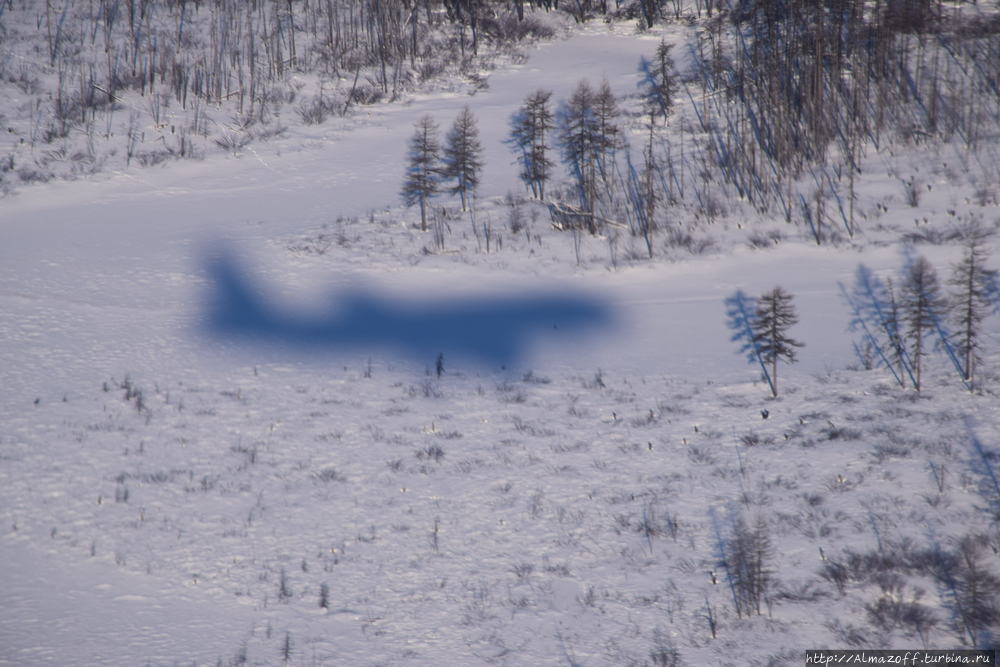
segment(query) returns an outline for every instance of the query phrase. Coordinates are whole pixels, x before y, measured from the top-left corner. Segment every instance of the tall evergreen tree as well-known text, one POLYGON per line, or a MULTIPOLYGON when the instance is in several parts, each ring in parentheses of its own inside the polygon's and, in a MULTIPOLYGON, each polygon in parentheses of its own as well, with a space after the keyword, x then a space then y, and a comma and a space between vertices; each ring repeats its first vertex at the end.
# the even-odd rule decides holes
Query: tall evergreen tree
POLYGON ((515 163, 520 166, 519 177, 531 193, 532 197, 538 198, 537 187, 533 178, 532 151, 532 138, 530 120, 524 105, 515 111, 510 117, 509 122, 510 133, 504 142, 516 156, 515 163))
POLYGON ((905 336, 910 346, 909 354, 914 370, 914 384, 917 391, 921 390, 922 359, 927 356, 927 335, 937 327, 944 312, 945 306, 936 272, 928 260, 921 255, 906 266, 900 297, 900 308, 903 322, 905 326, 905 336))
POLYGON ((537 198, 545 200, 545 186, 550 174, 552 163, 547 154, 549 147, 547 143, 547 134, 554 128, 553 113, 550 105, 551 91, 538 90, 526 100, 526 109, 530 123, 531 135, 531 176, 537 191, 537 198))
POLYGON ((547 133, 553 129, 553 116, 550 104, 551 92, 540 89, 529 95, 520 109, 512 115, 510 122, 511 132, 506 142, 517 155, 521 166, 520 177, 536 199, 545 199, 545 185, 549 177, 552 163, 548 156, 547 133))
POLYGON ((600 175, 605 184, 609 183, 617 152, 625 144, 619 124, 620 109, 608 81, 604 78, 594 97, 594 157, 597 163, 600 175))
POLYGON ((620 113, 616 99, 607 81, 603 81, 596 93, 586 80, 581 80, 567 101, 562 104, 557 115, 558 139, 562 153, 562 159, 576 182, 582 207, 589 215, 589 231, 596 233, 595 215, 597 210, 599 180, 609 185, 614 166, 616 152, 624 143, 618 121, 620 113))
POLYGON ((416 123, 414 133, 411 138, 408 153, 408 164, 401 194, 402 198, 407 207, 419 202, 421 217, 421 229, 427 231, 427 203, 439 190, 441 170, 440 162, 441 156, 441 149, 439 137, 439 128, 431 116, 425 115, 416 123))
POLYGON ((771 365, 771 387, 773 396, 778 396, 778 384, 777 365, 779 358, 790 362, 796 362, 796 349, 805 345, 787 336, 787 330, 798 322, 798 317, 792 302, 792 296, 778 286, 757 299, 756 314, 752 325, 753 331, 753 342, 757 349, 763 362, 771 365))
POLYGON ((585 211, 590 214, 589 228, 592 234, 596 231, 593 216, 595 211, 597 163, 596 154, 595 95, 589 83, 585 80, 581 80, 567 101, 563 102, 557 114, 558 139, 563 161, 576 183, 581 204, 585 211))
POLYGON ((661 40, 652 60, 641 59, 639 67, 642 77, 639 84, 642 90, 647 113, 665 119, 671 113, 673 106, 674 87, 673 60, 670 54, 672 46, 661 40))
POLYGON ((1000 307, 992 302, 992 293, 997 290, 997 271, 988 269, 986 265, 989 258, 989 249, 986 243, 989 234, 981 226, 972 226, 966 230, 963 257, 954 266, 948 282, 953 288, 952 296, 951 319, 955 329, 954 339, 956 351, 960 357, 964 378, 970 390, 974 390, 976 368, 981 361, 980 354, 981 324, 990 312, 1000 307))
POLYGON ((634 173, 634 168, 629 159, 630 178, 638 230, 646 244, 648 256, 652 259, 653 253, 652 235, 657 226, 656 215, 657 204, 666 198, 660 192, 662 188, 658 187, 662 174, 654 149, 658 118, 666 119, 672 108, 673 83, 671 76, 673 62, 669 54, 672 47, 661 40, 653 62, 641 58, 639 67, 642 78, 639 85, 643 92, 647 137, 644 149, 641 174, 634 173))
POLYGON ((482 155, 483 151, 475 119, 469 107, 465 106, 456 119, 446 138, 443 154, 443 163, 442 174, 445 179, 456 181, 450 191, 460 194, 463 212, 466 209, 467 201, 472 198, 479 183, 480 173, 483 163, 482 155))

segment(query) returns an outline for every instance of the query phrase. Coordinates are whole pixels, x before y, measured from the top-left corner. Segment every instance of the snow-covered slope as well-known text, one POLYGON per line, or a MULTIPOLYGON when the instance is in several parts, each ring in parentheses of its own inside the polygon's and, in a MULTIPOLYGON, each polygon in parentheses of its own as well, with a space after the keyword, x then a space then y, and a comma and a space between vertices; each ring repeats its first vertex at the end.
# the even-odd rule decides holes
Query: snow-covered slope
MULTIPOLYGON (((495 199, 520 188, 505 145, 508 118, 526 94, 542 86, 564 98, 579 79, 607 77, 617 95, 634 93, 638 58, 652 51, 662 35, 635 35, 631 26, 592 26, 536 50, 525 63, 491 74, 488 88, 471 96, 428 93, 403 106, 383 106, 306 143, 296 132, 241 154, 30 187, 0 202, 0 560, 5 562, 0 610, 0 664, 280 664, 287 639, 291 664, 648 664, 658 647, 676 646, 687 664, 796 664, 807 646, 956 646, 946 593, 917 568, 887 591, 857 572, 842 591, 819 571, 848 553, 952 546, 951 537, 995 531, 982 507, 998 501, 982 480, 995 461, 970 449, 971 433, 995 451, 1000 421, 995 394, 968 395, 943 362, 935 363, 924 395, 894 389, 880 371, 854 372, 847 315, 838 290, 860 261, 880 271, 901 263, 896 246, 819 248, 794 237, 766 251, 720 246, 717 254, 613 267, 605 239, 585 238, 579 267, 568 234, 551 231, 542 208, 527 239, 504 232, 504 249, 486 254, 457 218, 444 255, 420 252, 431 243, 396 205, 407 139, 416 120, 429 112, 445 128, 465 103, 476 113, 486 149, 480 216, 502 230, 507 212, 495 199), (220 241, 247 255, 257 276, 280 296, 307 308, 320 308, 327 290, 363 277, 404 296, 535 289, 559 283, 603 295, 620 313, 620 329, 566 348, 543 347, 521 367, 494 373, 447 365, 443 379, 423 374, 426 363, 383 357, 292 358, 200 337, 204 249, 220 241), (773 401, 729 340, 722 301, 738 287, 754 295, 779 283, 795 295, 802 322, 791 333, 806 343, 799 365, 782 370, 786 394, 773 401), (740 512, 769 526, 775 584, 762 616, 736 618, 718 554, 740 512), (864 606, 887 595, 926 606, 935 619, 923 637, 911 626, 876 627, 864 606), (718 639, 711 640, 708 613, 718 615, 718 639)), ((894 204, 881 223, 910 223, 885 182, 872 182, 868 200, 894 204)), ((923 198, 923 211, 943 217, 955 194, 943 185, 923 198)), ((922 248, 943 271, 954 248, 922 248)), ((998 349, 996 319, 989 321, 992 350, 998 349)), ((679 40, 686 29, 674 26, 664 36, 679 40)))

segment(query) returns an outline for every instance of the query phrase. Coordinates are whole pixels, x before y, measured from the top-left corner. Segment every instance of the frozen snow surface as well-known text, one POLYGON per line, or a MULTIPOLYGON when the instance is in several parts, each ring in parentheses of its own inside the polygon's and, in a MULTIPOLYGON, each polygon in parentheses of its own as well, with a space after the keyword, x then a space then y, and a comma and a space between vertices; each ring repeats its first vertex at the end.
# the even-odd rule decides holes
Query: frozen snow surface
MULTIPOLYGON (((611 264, 605 240, 585 237, 578 264, 568 234, 549 230, 545 208, 525 204, 529 235, 510 235, 487 254, 464 216, 453 219, 445 253, 423 252, 432 242, 395 203, 412 124, 429 113, 445 128, 466 103, 476 113, 486 149, 480 218, 501 229, 507 213, 499 198, 520 188, 504 139, 508 118, 527 93, 542 86, 563 99, 580 78, 607 79, 619 96, 635 93, 638 59, 654 50, 661 34, 636 35, 632 26, 593 25, 532 51, 525 62, 495 71, 476 95, 425 94, 403 104, 368 107, 366 117, 304 144, 296 132, 239 154, 24 188, 0 202, 0 664, 9 665, 392 665, 644 665, 674 646, 686 665, 799 664, 805 648, 859 646, 874 648, 962 645, 948 592, 916 566, 887 573, 881 586, 855 572, 839 587, 829 567, 856 554, 906 554, 953 547, 962 535, 989 535, 983 561, 997 572, 997 458, 1000 418, 996 317, 988 320, 984 391, 967 393, 945 360, 934 359, 922 394, 896 388, 885 370, 848 370, 855 363, 838 281, 849 283, 858 262, 884 272, 901 264, 899 247, 886 241, 817 247, 789 230, 787 240, 763 251, 724 241, 741 231, 719 224, 712 253, 611 264), (490 371, 444 363, 444 376, 434 374, 434 360, 397 359, 380 353, 307 357, 204 337, 205 257, 220 242, 242 255, 262 286, 306 311, 328 308, 327 292, 363 279, 400 296, 495 294, 563 286, 602 296, 619 312, 619 328, 583 340, 543 344, 521 366, 490 371), (802 322, 790 333, 806 343, 799 364, 781 368, 782 395, 775 400, 729 340, 722 300, 737 289, 756 295, 779 283, 794 295, 802 322), (722 557, 740 516, 767 523, 772 583, 760 614, 737 617, 722 557), (882 600, 923 608, 929 621, 877 624, 870 609, 882 600)), ((920 203, 932 223, 968 194, 942 178, 920 203)), ((866 202, 891 202, 899 225, 915 217, 892 182, 871 179, 866 202)), ((944 273, 958 252, 953 245, 920 248, 944 273)), ((672 26, 664 37, 679 40, 685 29, 672 26)))

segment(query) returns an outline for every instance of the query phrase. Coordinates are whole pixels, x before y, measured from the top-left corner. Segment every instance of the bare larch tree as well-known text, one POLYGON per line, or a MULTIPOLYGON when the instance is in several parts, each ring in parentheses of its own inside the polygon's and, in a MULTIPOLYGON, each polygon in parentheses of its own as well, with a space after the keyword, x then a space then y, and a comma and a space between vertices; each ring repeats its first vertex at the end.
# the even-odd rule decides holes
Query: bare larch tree
POLYGON ((442 174, 445 179, 454 181, 451 191, 460 195, 463 211, 466 210, 468 201, 473 197, 479 182, 483 161, 482 155, 483 151, 475 118, 468 106, 464 106, 447 135, 443 153, 443 163, 442 174))
POLYGON ((440 160, 441 150, 438 126, 430 115, 422 117, 416 124, 414 133, 410 140, 408 155, 408 164, 401 194, 404 203, 408 206, 418 203, 420 207, 421 219, 421 229, 427 231, 427 202, 439 191, 441 172, 440 160))
POLYGON ((792 302, 792 296, 780 287, 776 287, 763 295, 757 300, 756 316, 753 323, 753 340, 764 363, 770 364, 772 383, 771 387, 773 396, 778 396, 778 382, 777 365, 780 358, 790 362, 796 362, 796 349, 805 345, 787 336, 787 330, 798 322, 798 316, 792 302))
POLYGON ((981 323, 998 305, 993 303, 992 294, 997 285, 997 271, 987 268, 989 249, 986 243, 989 235, 982 226, 970 226, 965 232, 963 255, 953 269, 948 282, 952 288, 951 321, 955 329, 953 341, 961 362, 964 379, 971 391, 975 389, 976 369, 981 361, 979 352, 981 348, 981 323))
POLYGON ((901 286, 900 303, 902 318, 905 328, 905 336, 910 346, 909 352, 914 371, 914 387, 917 391, 921 390, 923 360, 928 354, 927 336, 937 327, 945 308, 936 271, 925 257, 921 256, 911 262, 904 270, 904 278, 901 286))

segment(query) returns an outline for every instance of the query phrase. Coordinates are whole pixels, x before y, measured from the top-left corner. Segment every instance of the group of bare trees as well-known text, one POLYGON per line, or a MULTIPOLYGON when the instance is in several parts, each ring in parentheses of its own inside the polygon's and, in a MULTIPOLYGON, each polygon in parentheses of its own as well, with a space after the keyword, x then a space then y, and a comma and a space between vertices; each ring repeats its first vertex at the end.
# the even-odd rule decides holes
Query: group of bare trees
MULTIPOLYGON (((618 162, 618 152, 626 147, 618 102, 606 80, 595 90, 587 80, 581 80, 569 97, 553 111, 550 91, 538 90, 528 95, 523 104, 510 118, 510 136, 505 140, 520 167, 519 176, 533 197, 544 200, 554 164, 551 151, 557 149, 572 183, 584 223, 591 233, 597 233, 600 226, 597 221, 606 219, 600 208, 613 202, 623 182, 618 162)), ((456 120, 443 147, 437 137, 438 129, 432 118, 426 117, 419 121, 410 144, 408 168, 402 191, 403 200, 408 205, 419 204, 421 208, 421 227, 426 228, 427 201, 440 191, 442 180, 455 181, 451 192, 460 195, 464 211, 476 189, 482 162, 482 149, 471 111, 466 107, 456 120)))
MULTIPOLYGON (((983 321, 992 314, 1000 314, 1000 272, 988 267, 990 232, 979 223, 965 226, 962 256, 952 267, 945 290, 934 267, 925 257, 908 255, 898 281, 880 279, 864 265, 859 266, 852 291, 840 286, 852 313, 851 328, 861 333, 861 342, 854 347, 865 368, 885 366, 901 388, 911 386, 918 392, 924 388, 925 361, 932 350, 939 350, 947 357, 968 389, 974 392, 981 384, 979 369, 985 341, 983 321)), ((739 343, 749 362, 759 366, 773 396, 778 396, 778 361, 796 362, 796 349, 804 345, 787 335, 788 329, 799 321, 790 295, 779 286, 755 299, 739 291, 726 299, 728 326, 733 332, 732 340, 739 343)))
POLYGON ((561 101, 554 112, 551 105, 551 91, 539 90, 531 93, 510 119, 510 134, 507 142, 521 168, 519 176, 533 197, 545 200, 545 184, 550 179, 553 162, 549 156, 550 142, 554 132, 555 145, 566 168, 590 232, 596 234, 600 203, 616 184, 617 153, 625 144, 618 103, 606 79, 595 90, 587 80, 581 80, 566 101, 561 101))
POLYGON ((606 79, 595 91, 585 79, 579 83, 570 96, 559 108, 557 114, 557 129, 562 160, 570 174, 582 207, 589 216, 589 228, 592 234, 597 230, 595 219, 598 210, 599 188, 610 187, 616 167, 616 154, 624 145, 619 121, 620 111, 615 97, 606 79))
POLYGON ((975 5, 889 0, 834 0, 827 2, 760 0, 734 4, 725 21, 707 21, 691 49, 699 89, 697 96, 689 91, 706 141, 706 151, 724 186, 764 211, 776 206, 788 220, 801 219, 819 244, 834 236, 838 228, 851 237, 858 227, 854 209, 855 185, 865 154, 899 142, 922 143, 956 139, 968 151, 992 150, 983 139, 1000 124, 1000 87, 995 64, 1000 50, 1000 19, 975 5), (802 190, 802 176, 810 186, 802 190))
POLYGON ((333 115, 345 115, 354 105, 393 99, 427 80, 448 73, 472 73, 478 52, 488 57, 523 40, 551 36, 552 28, 524 8, 554 9, 552 2, 463 0, 115 0, 27 2, 0 0, 0 94, 25 100, 18 112, 26 120, 8 130, 19 135, 13 153, 0 156, 0 181, 16 176, 23 182, 50 177, 48 164, 72 155, 75 168, 97 170, 102 159, 117 153, 145 164, 196 154, 193 143, 232 150, 282 131, 281 113, 289 108, 306 123, 318 123, 333 115))
POLYGON ((482 154, 483 150, 474 116, 467 105, 457 116, 442 145, 439 136, 439 128, 431 115, 424 116, 417 123, 409 144, 407 168, 401 193, 405 205, 419 204, 421 216, 421 230, 427 230, 427 214, 429 201, 444 188, 460 196, 464 212, 470 203, 474 206, 474 199, 483 163, 482 154))
MULTIPOLYGON (((797 0, 759 0, 735 3, 631 3, 642 15, 664 18, 693 12, 706 18, 685 48, 691 67, 682 79, 675 71, 670 44, 661 43, 651 57, 640 62, 642 107, 647 133, 639 157, 624 143, 614 98, 583 83, 558 108, 550 125, 547 115, 540 124, 528 100, 512 121, 511 143, 522 167, 522 179, 537 198, 541 182, 532 165, 541 165, 547 178, 550 162, 538 159, 548 144, 530 139, 555 131, 556 144, 575 189, 576 220, 584 220, 589 231, 604 234, 613 220, 644 240, 650 258, 654 251, 653 234, 662 229, 673 246, 691 239, 669 220, 669 205, 687 206, 709 222, 726 209, 720 202, 733 198, 802 225, 817 245, 855 235, 860 224, 855 202, 867 155, 901 144, 953 142, 973 157, 987 180, 999 177, 995 142, 983 141, 1000 127, 1000 17, 975 5, 879 0, 836 0, 820 3, 797 0), (661 131, 682 97, 695 133, 661 131)), ((912 204, 919 198, 918 183, 906 185, 912 204)))
POLYGON ((969 390, 974 391, 980 384, 978 369, 981 363, 984 340, 982 323, 990 314, 1000 311, 1000 288, 997 271, 989 268, 988 235, 981 226, 971 225, 966 228, 961 258, 952 268, 947 284, 951 290, 944 289, 932 264, 924 256, 908 257, 901 274, 896 282, 889 278, 883 281, 862 265, 857 270, 853 290, 842 289, 853 314, 852 327, 861 333, 861 343, 855 347, 865 367, 885 366, 901 387, 911 386, 919 392, 924 386, 923 371, 926 359, 934 348, 946 355, 969 390))
POLYGON ((739 618, 762 614, 762 603, 769 603, 769 593, 774 583, 773 563, 774 549, 770 536, 767 522, 759 515, 750 526, 742 515, 733 518, 729 537, 721 545, 721 561, 733 601, 733 607, 739 618))
MULTIPOLYGON (((581 80, 566 100, 561 100, 553 111, 550 91, 540 90, 531 93, 510 119, 510 134, 507 142, 520 168, 519 175, 532 197, 546 201, 546 185, 552 177, 553 159, 550 152, 557 151, 572 186, 572 194, 567 202, 557 202, 560 214, 568 220, 566 225, 578 229, 584 226, 591 234, 606 233, 610 224, 621 226, 645 238, 650 258, 653 252, 652 233, 656 227, 655 210, 658 202, 664 201, 658 175, 652 165, 652 150, 645 152, 642 173, 637 172, 633 166, 626 137, 626 126, 620 105, 607 80, 603 80, 595 89, 588 80, 581 80)), ((647 94, 652 136, 658 117, 666 117, 672 105, 672 77, 670 70, 669 48, 664 45, 662 51, 664 69, 650 70, 647 80, 651 83, 647 94)))
POLYGON ((672 162, 660 166, 656 148, 661 130, 673 109, 677 85, 670 45, 660 42, 652 61, 643 59, 640 64, 643 114, 646 119, 647 138, 639 163, 634 162, 627 137, 628 123, 620 104, 606 79, 595 88, 587 79, 580 80, 569 96, 553 109, 551 91, 539 90, 528 95, 523 104, 511 117, 508 144, 520 168, 519 175, 532 197, 546 201, 546 184, 551 180, 554 161, 549 152, 556 150, 573 187, 569 201, 554 202, 558 213, 566 222, 561 227, 586 228, 591 234, 608 233, 610 227, 627 228, 631 234, 644 239, 649 257, 653 257, 653 235, 662 225, 664 205, 675 200, 670 179, 677 180, 672 162))
MULTIPOLYGON (((640 62, 642 107, 646 136, 639 157, 628 148, 614 98, 603 86, 596 91, 583 81, 553 114, 546 98, 530 97, 512 119, 510 143, 521 167, 521 177, 532 195, 541 199, 552 162, 546 158, 551 134, 574 187, 575 218, 593 233, 606 233, 612 220, 644 240, 650 258, 654 251, 653 233, 666 231, 669 245, 688 243, 691 237, 669 224, 669 205, 690 206, 698 217, 712 221, 726 208, 719 202, 736 198, 762 212, 777 211, 789 222, 800 222, 817 245, 856 234, 859 222, 855 201, 866 155, 904 143, 956 142, 976 158, 987 179, 999 175, 994 144, 982 140, 1000 128, 1000 85, 995 64, 1000 56, 1000 19, 975 5, 908 2, 901 0, 834 0, 830 2, 759 0, 754 2, 630 3, 643 16, 666 18, 694 11, 705 18, 692 41, 683 46, 692 66, 682 79, 674 69, 671 45, 662 42, 651 57, 640 62), (682 97, 695 125, 693 133, 661 131, 682 97)), ((908 184, 913 199, 919 198, 916 184, 908 184)))

